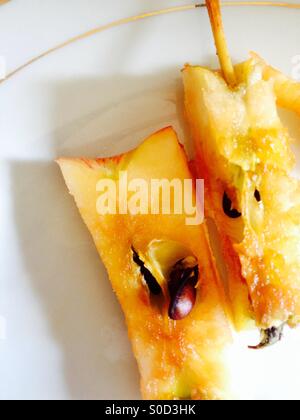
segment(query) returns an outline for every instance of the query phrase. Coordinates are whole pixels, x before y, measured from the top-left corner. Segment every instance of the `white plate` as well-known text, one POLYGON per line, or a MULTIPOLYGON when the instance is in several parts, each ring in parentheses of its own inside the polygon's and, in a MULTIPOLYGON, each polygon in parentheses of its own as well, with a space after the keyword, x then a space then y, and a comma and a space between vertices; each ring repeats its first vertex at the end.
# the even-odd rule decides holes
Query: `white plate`
MULTIPOLYGON (((31 66, 0 86, 0 284, 0 319, 2 335, 0 343, 0 399, 7 399, 130 399, 140 398, 137 368, 131 352, 122 315, 89 235, 82 223, 71 198, 67 194, 61 175, 53 160, 60 155, 106 156, 128 150, 153 131, 170 124, 174 125, 183 141, 187 138, 183 125, 180 69, 185 62, 215 64, 215 54, 206 10, 197 10, 153 18, 113 29, 59 51, 31 66), (3 337, 3 325, 7 331, 3 337)), ((140 12, 190 2, 125 0, 111 2, 95 0, 72 0, 72 11, 69 2, 54 0, 41 2, 12 0, 9 4, 0 7, 0 55, 6 55, 9 70, 51 46, 91 27, 140 12)), ((224 11, 228 39, 234 59, 244 59, 249 50, 254 50, 290 75, 293 68, 292 58, 299 54, 300 10, 253 8, 231 8, 224 11)), ((247 342, 243 340, 236 349, 236 384, 241 398, 300 399, 300 331, 294 331, 280 346, 255 354, 244 349, 247 342)))

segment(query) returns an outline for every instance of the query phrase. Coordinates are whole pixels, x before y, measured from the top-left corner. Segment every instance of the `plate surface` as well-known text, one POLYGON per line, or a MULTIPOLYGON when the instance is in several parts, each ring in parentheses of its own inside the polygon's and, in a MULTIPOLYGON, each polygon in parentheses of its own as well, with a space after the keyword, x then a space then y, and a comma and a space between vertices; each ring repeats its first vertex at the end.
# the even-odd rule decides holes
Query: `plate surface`
MULTIPOLYGON (((188 139, 183 120, 180 69, 185 62, 216 65, 216 60, 210 28, 205 10, 197 10, 148 19, 113 29, 63 49, 31 66, 0 86, 0 306, 0 399, 140 399, 137 367, 132 355, 122 314, 92 242, 66 189, 54 159, 59 156, 107 156, 128 150, 154 131, 168 125, 174 125, 183 142, 188 139)), ((119 18, 174 5, 189 4, 189 1, 125 0, 72 0, 72 11, 69 2, 55 1, 13 0, 0 8, 0 55, 6 59, 8 70, 13 69, 35 55, 72 36, 96 26, 119 18)), ((270 62, 287 73, 297 75, 297 57, 300 53, 300 10, 253 8, 231 8, 223 11, 230 47, 235 60, 245 59, 249 50, 255 50, 270 62)), ((300 330, 287 334, 285 341, 278 346, 260 353, 246 351, 246 345, 257 341, 257 335, 240 337, 235 347, 235 382, 239 397, 247 399, 300 399, 300 330)), ((300 140, 298 121, 286 115, 290 122, 293 135, 300 140)))

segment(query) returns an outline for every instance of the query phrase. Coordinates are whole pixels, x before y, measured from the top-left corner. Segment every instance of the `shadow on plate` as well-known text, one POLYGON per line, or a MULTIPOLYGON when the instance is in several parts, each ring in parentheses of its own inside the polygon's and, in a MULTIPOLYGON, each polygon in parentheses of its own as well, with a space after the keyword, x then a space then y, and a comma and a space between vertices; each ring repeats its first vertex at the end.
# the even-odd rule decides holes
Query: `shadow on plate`
POLYGON ((25 263, 33 287, 38 293, 49 323, 54 338, 62 350, 64 365, 65 377, 71 397, 75 399, 86 399, 139 398, 137 368, 128 343, 125 324, 119 306, 113 293, 104 268, 101 263, 89 235, 78 214, 71 197, 68 196, 60 174, 54 163, 18 163, 11 163, 11 173, 15 202, 15 219, 25 263))

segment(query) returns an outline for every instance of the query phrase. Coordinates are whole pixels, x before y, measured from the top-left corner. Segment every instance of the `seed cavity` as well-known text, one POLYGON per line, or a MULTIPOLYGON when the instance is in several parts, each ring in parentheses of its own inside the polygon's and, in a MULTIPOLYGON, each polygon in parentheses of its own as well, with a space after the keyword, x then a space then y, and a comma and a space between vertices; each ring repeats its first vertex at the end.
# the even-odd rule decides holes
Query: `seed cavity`
MULTIPOLYGON (((153 267, 153 273, 157 274, 159 279, 166 282, 161 284, 148 268, 136 250, 132 248, 134 264, 137 264, 151 294, 162 299, 158 302, 155 297, 152 303, 159 305, 160 310, 165 307, 164 301, 168 302, 170 297, 168 305, 168 312, 169 318, 175 321, 180 321, 187 317, 191 312, 195 306, 197 295, 197 291, 196 287, 198 283, 199 275, 198 260, 193 256, 184 257, 179 256, 180 260, 173 258, 169 268, 165 267, 166 260, 170 258, 162 258, 164 264, 163 277, 160 276, 160 271, 153 267)), ((177 258, 180 253, 177 251, 177 258)))
POLYGON ((234 209, 232 209, 232 202, 226 192, 224 192, 223 199, 223 210, 226 215, 231 218, 234 219, 240 218, 242 215, 238 210, 234 209))
POLYGON ((190 314, 194 307, 196 302, 197 292, 196 288, 199 277, 199 270, 196 258, 192 257, 188 257, 176 263, 170 274, 168 286, 170 297, 169 315, 170 319, 177 321, 183 320, 185 318, 190 314))
POLYGON ((284 325, 284 323, 282 326, 278 327, 274 327, 264 330, 261 331, 261 343, 256 346, 249 346, 249 349, 256 350, 258 350, 266 348, 274 345, 281 341, 283 337, 284 325))
POLYGON ((260 192, 256 189, 254 195, 255 198, 258 203, 260 203, 262 201, 260 192))
POLYGON ((145 264, 140 258, 138 254, 135 250, 136 249, 132 248, 133 256, 133 261, 140 267, 140 271, 151 293, 156 296, 160 295, 162 291, 161 287, 155 278, 150 271, 145 265, 145 264))

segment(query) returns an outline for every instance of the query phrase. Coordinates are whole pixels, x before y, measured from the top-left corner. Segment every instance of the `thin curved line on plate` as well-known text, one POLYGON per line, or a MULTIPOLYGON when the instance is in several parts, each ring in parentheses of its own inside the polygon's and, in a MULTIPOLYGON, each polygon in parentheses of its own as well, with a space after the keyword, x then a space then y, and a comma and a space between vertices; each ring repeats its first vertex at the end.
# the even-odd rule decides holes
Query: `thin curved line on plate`
MULTIPOLYGON (((205 8, 206 6, 204 3, 198 4, 168 8, 142 14, 126 18, 123 18, 102 26, 98 27, 74 37, 40 54, 9 73, 7 75, 4 79, 0 80, 0 84, 8 80, 20 72, 41 59, 78 41, 83 40, 97 34, 116 27, 137 21, 157 16, 197 9, 198 8, 205 8)), ((300 9, 300 4, 296 4, 281 2, 257 1, 226 1, 221 3, 223 7, 246 6, 280 7, 283 8, 300 9)))

